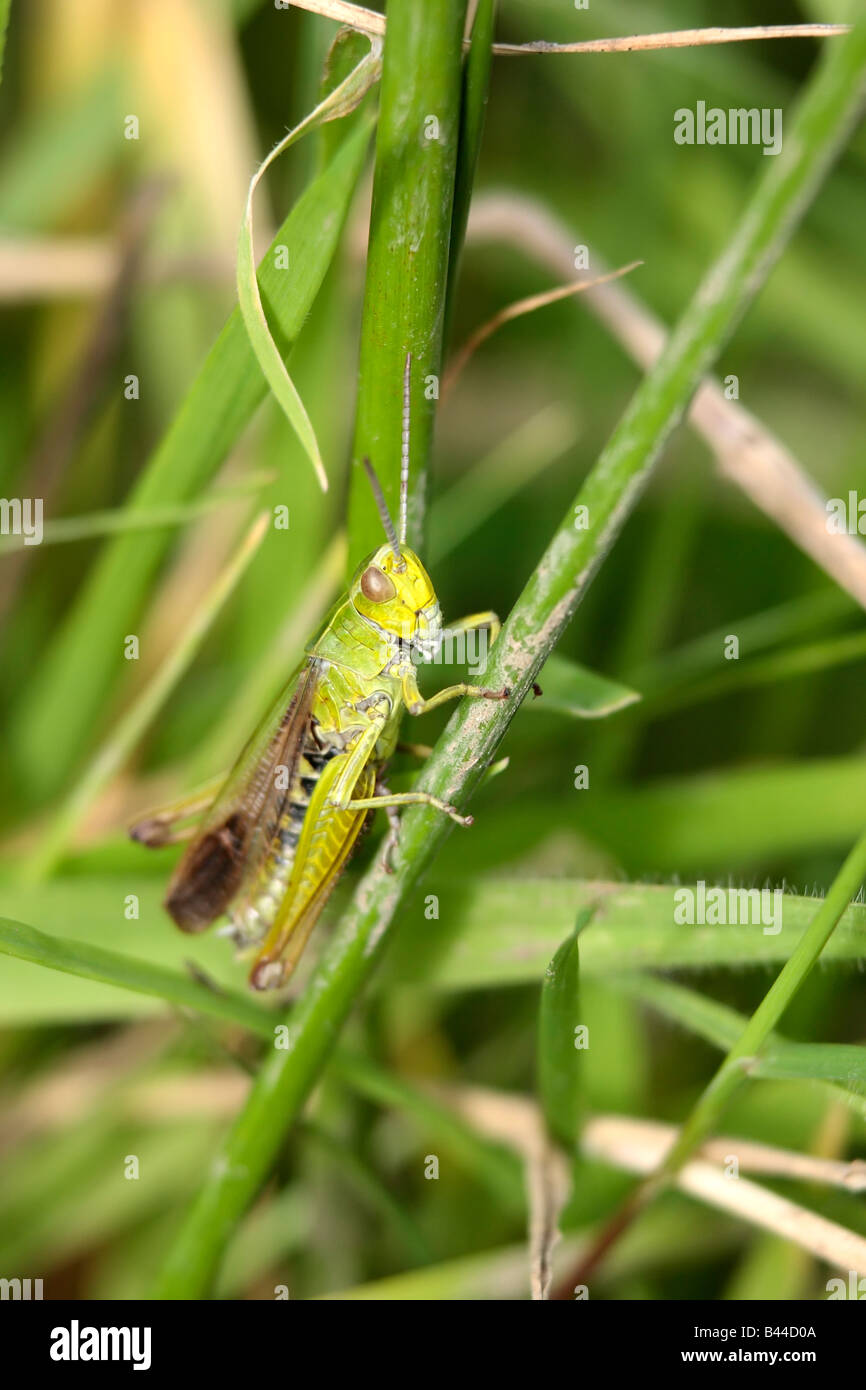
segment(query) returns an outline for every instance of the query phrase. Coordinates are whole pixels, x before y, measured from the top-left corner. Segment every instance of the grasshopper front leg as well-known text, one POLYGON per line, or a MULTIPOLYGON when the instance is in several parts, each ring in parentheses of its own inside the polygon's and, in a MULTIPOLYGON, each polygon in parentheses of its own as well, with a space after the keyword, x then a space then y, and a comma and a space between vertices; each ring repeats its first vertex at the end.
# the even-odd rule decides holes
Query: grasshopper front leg
MULTIPOLYGON (((438 707, 449 700, 467 696, 475 698, 506 699, 511 693, 508 687, 496 690, 463 682, 446 687, 425 701, 418 688, 414 668, 410 668, 403 676, 403 698, 409 713, 413 715, 420 715, 438 707)), ((501 627, 498 616, 491 610, 464 617, 449 624, 447 630, 449 634, 461 633, 489 629, 491 645, 496 639, 501 627)))
POLYGON ((466 683, 458 683, 443 689, 427 699, 422 696, 418 686, 414 667, 403 673, 402 680, 403 698, 408 712, 414 716, 419 716, 438 707, 447 701, 465 696, 500 700, 509 698, 511 691, 507 686, 499 690, 494 690, 466 683))
MULTIPOLYGON (((462 618, 448 625, 448 631, 452 633, 469 632, 487 628, 490 634, 490 646, 495 642, 501 629, 501 623, 496 613, 490 610, 462 618)), ((486 691, 480 692, 490 698, 506 698, 510 691, 506 690, 503 694, 498 695, 494 692, 486 691)), ((533 682, 532 686, 533 696, 537 698, 543 692, 538 684, 533 682)), ((477 688, 467 687, 460 694, 477 694, 477 688)))
POLYGON ((452 633, 476 631, 486 628, 490 634, 490 645, 494 643, 501 629, 501 623, 496 613, 491 610, 472 614, 448 624, 448 631, 452 633))

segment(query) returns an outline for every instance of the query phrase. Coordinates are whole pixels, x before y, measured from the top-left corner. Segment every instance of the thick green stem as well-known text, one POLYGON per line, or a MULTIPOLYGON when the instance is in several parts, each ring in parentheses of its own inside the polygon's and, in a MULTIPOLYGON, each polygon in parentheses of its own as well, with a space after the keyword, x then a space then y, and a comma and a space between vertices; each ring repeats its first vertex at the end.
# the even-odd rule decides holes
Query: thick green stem
MULTIPOLYGON (((440 369, 460 108, 462 39, 466 0, 400 0, 387 6, 387 38, 384 54, 359 369, 359 389, 353 456, 356 463, 369 456, 379 476, 393 517, 398 511, 403 395, 402 384, 406 353, 412 352, 410 542, 419 547, 423 523, 424 481, 429 460, 440 369)), ((349 565, 352 570, 365 554, 383 542, 382 528, 366 479, 358 469, 353 479, 349 511, 349 565)))
POLYGON ((479 0, 472 26, 470 48, 464 62, 458 145, 445 311, 446 318, 445 335, 447 348, 454 306, 456 287, 484 127, 492 61, 492 48, 497 0, 479 0))
MULTIPOLYGON (((510 684, 515 695, 508 702, 463 701, 442 737, 419 786, 462 806, 483 777, 519 703, 559 637, 634 504, 667 437, 682 416, 701 376, 708 371, 748 304, 754 298, 847 135, 859 109, 866 65, 866 24, 861 24, 846 40, 826 50, 780 156, 770 160, 728 248, 702 284, 662 356, 641 385, 518 600, 493 651, 487 684, 510 684), (587 507, 588 529, 576 529, 576 508, 587 507)), ((290 1016, 288 1049, 273 1052, 262 1068, 246 1106, 217 1156, 171 1255, 159 1291, 162 1297, 195 1298, 207 1290, 230 1231, 262 1183, 284 1134, 305 1101, 350 1010, 383 949, 390 922, 452 828, 449 819, 418 806, 404 817, 396 872, 389 876, 378 863, 368 872, 308 988, 290 1016)))
POLYGON ((6 32, 8 24, 11 5, 11 0, 0 0, 0 78, 2 78, 3 64, 5 49, 6 32))

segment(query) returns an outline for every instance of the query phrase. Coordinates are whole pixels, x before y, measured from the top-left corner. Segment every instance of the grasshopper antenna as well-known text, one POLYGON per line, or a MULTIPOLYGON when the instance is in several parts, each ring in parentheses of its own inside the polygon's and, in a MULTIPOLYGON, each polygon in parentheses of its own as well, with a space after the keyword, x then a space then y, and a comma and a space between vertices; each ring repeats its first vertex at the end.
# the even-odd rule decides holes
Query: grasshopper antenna
POLYGON ((412 354, 407 351, 403 377, 403 400, 401 454, 399 530, 399 539, 401 544, 406 544, 408 524, 408 495, 409 481, 411 404, 410 395, 412 354))
POLYGON ((369 458, 365 456, 363 462, 387 539, 397 562, 395 568, 402 570, 405 566, 402 557, 396 531, 377 475, 369 458))

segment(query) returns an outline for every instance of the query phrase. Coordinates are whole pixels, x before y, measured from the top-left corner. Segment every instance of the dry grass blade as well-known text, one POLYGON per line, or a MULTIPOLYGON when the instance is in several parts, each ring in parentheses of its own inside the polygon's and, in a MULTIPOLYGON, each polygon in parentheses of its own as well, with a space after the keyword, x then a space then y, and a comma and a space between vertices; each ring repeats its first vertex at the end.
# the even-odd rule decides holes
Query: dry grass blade
POLYGON ((558 1221, 569 1191, 569 1165, 562 1151, 550 1141, 539 1107, 530 1099, 474 1087, 435 1087, 434 1092, 438 1098, 450 1105, 485 1136, 514 1148, 524 1160, 529 1214, 529 1243, 531 1295, 533 1300, 546 1300, 549 1296, 553 1273, 553 1251, 560 1237, 558 1221))
POLYGON ((473 332, 461 348, 457 351, 444 374, 442 390, 443 399, 453 387, 470 359, 481 345, 508 322, 551 304, 584 292, 620 278, 644 263, 639 259, 615 270, 590 279, 585 278, 521 299, 504 308, 473 332))
MULTIPOLYGON (((806 1178, 852 1189, 850 1177, 853 1167, 855 1184, 862 1180, 859 1169, 848 1164, 819 1159, 730 1138, 720 1138, 705 1147, 677 1176, 679 1189, 742 1220, 790 1240, 838 1268, 866 1273, 866 1239, 742 1177, 731 1178, 717 1165, 735 1154, 741 1167, 779 1176, 806 1178)), ((531 1229, 539 1244, 533 1247, 533 1277, 535 1282, 536 1260, 550 1261, 550 1211, 544 1205, 556 1200, 558 1176, 555 1169, 544 1170, 543 1125, 539 1107, 528 1098, 498 1093, 480 1087, 437 1088, 437 1095, 488 1136, 515 1147, 526 1159, 529 1193, 537 1202, 531 1213, 531 1229)), ((591 1157, 633 1173, 652 1173, 679 1132, 672 1126, 617 1116, 600 1116, 586 1122, 582 1150, 591 1157)))
MULTIPOLYGON (((676 1180, 680 1189, 708 1204, 790 1240, 836 1267, 866 1272, 866 1239, 744 1178, 731 1179, 716 1165, 734 1153, 742 1166, 778 1176, 802 1177, 850 1188, 851 1165, 813 1158, 735 1139, 717 1139, 683 1169, 676 1180)), ((543 1121, 538 1106, 528 1098, 502 1094, 482 1088, 437 1088, 437 1095, 487 1136, 515 1147, 525 1158, 530 1198, 536 1199, 529 1218, 533 1239, 533 1297, 547 1297, 547 1292, 535 1294, 541 1271, 548 1271, 551 1247, 549 1202, 557 1200, 557 1170, 545 1169, 543 1121)), ((652 1173, 678 1132, 671 1126, 616 1116, 599 1116, 586 1123, 582 1146, 586 1155, 636 1174, 652 1173)))
POLYGON ((717 45, 738 42, 793 38, 824 38, 845 35, 851 26, 826 24, 801 24, 797 25, 771 25, 697 28, 623 37, 605 38, 563 44, 540 41, 519 45, 500 44, 494 46, 494 54, 505 56, 520 56, 532 53, 605 53, 647 51, 717 45))
MULTIPOLYGON (((828 531, 825 500, 799 461, 766 426, 739 403, 726 397, 720 383, 707 377, 695 394, 688 418, 714 452, 720 473, 740 488, 749 499, 861 605, 866 608, 866 548, 857 537, 828 531)), ((574 236, 546 209, 527 197, 506 193, 479 196, 474 202, 468 230, 469 241, 502 241, 515 246, 555 274, 560 276, 572 268, 574 236)), ((600 280, 587 285, 587 304, 640 366, 648 370, 661 355, 667 339, 666 329, 625 286, 607 285, 600 280)))
MULTIPOLYGON (((791 1241, 838 1268, 866 1274, 866 1239, 747 1179, 730 1177, 715 1163, 700 1156, 688 1162, 677 1175, 677 1186, 684 1192, 734 1216, 791 1241)), ((671 1127, 618 1117, 600 1117, 586 1126, 583 1148, 588 1155, 635 1173, 650 1174, 657 1168, 678 1132, 671 1127)), ((756 1158, 762 1171, 801 1177, 804 1156, 773 1151, 735 1139, 717 1140, 701 1154, 736 1155, 745 1168, 749 1158, 756 1158), (778 1156, 775 1168, 768 1167, 772 1153, 778 1156)), ((827 1163, 812 1158, 810 1176, 827 1179, 827 1163)), ((848 1167, 833 1164, 834 1180, 838 1182, 837 1170, 848 1167)))
MULTIPOLYGON (((862 1160, 844 1161, 795 1152, 731 1136, 722 1136, 704 1143, 700 1151, 701 1157, 722 1165, 735 1156, 740 1168, 748 1172, 825 1184, 856 1192, 866 1190, 866 1163, 862 1160)), ((676 1127, 659 1122, 612 1115, 601 1115, 588 1122, 584 1138, 585 1150, 613 1162, 613 1155, 619 1155, 623 1166, 646 1162, 647 1172, 661 1158, 677 1134, 676 1127)))
MULTIPOLYGON (((493 44, 493 53, 502 56, 520 56, 537 53, 606 53, 644 51, 716 45, 738 42, 795 38, 824 38, 840 36, 848 32, 850 26, 842 24, 805 23, 807 24, 696 28, 623 37, 603 38, 563 44, 539 41, 522 44, 493 44)), ((384 35, 386 31, 385 16, 373 10, 341 0, 294 0, 297 7, 349 26, 367 34, 384 35)))

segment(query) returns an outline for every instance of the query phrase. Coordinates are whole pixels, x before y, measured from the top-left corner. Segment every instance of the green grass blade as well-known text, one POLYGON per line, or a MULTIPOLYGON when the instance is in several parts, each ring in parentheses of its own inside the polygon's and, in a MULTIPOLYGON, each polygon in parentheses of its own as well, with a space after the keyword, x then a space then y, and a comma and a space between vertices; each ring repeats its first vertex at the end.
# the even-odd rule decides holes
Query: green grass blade
POLYGON ((498 443, 433 501, 430 511, 428 552, 432 566, 437 566, 463 542, 470 538, 494 512, 533 481, 546 468, 574 444, 577 434, 574 416, 557 402, 536 412, 498 443))
POLYGON ((576 1029, 581 1023, 579 997, 579 936, 593 914, 591 908, 581 913, 572 933, 560 947, 547 968, 542 984, 538 1025, 538 1090, 542 1109, 550 1134, 573 1153, 579 1137, 581 1104, 581 1050, 577 1046, 576 1029))
POLYGON ((600 841, 633 874, 729 872, 735 864, 741 873, 790 854, 824 851, 835 853, 849 844, 866 818, 866 760, 860 755, 712 770, 685 777, 660 778, 632 791, 594 791, 592 804, 576 820, 581 829, 600 841))
MULTIPOLYGON (((581 974, 585 980, 600 980, 640 970, 766 969, 789 958, 820 903, 816 899, 784 896, 781 932, 765 935, 759 927, 742 925, 691 927, 674 925, 675 887, 582 880, 499 877, 464 880, 431 876, 427 890, 439 896, 443 915, 437 931, 404 931, 396 942, 384 978, 388 984, 407 983, 438 993, 540 984, 551 958, 581 912, 598 901, 600 914, 581 936, 581 974)), ((166 875, 159 858, 130 845, 140 861, 133 874, 128 867, 100 877, 78 874, 31 885, 0 884, 0 910, 5 916, 34 923, 58 941, 74 937, 82 949, 111 950, 132 958, 146 953, 149 964, 177 973, 193 943, 175 930, 159 906, 166 875), (125 894, 138 899, 140 919, 127 921, 122 914, 125 894)), ((142 1002, 130 997, 128 1003, 81 988, 59 993, 59 981, 41 978, 39 972, 0 971, 0 1023, 3 1027, 111 1017, 133 1017, 143 1012, 142 1002)), ((851 963, 866 959, 866 906, 855 903, 847 907, 825 953, 824 962, 851 963)), ((224 941, 210 933, 194 940, 195 961, 222 986, 231 989, 242 986, 243 972, 224 941)))
MULTIPOLYGON (((866 1089, 866 1048, 855 1044, 809 1043, 793 1042, 773 1034, 751 1064, 749 1070, 751 1076, 774 1080, 806 1080, 839 1083, 855 1092, 866 1089)), ((724 1051, 729 1050, 737 1041, 749 1020, 737 1011, 678 983, 648 975, 616 977, 613 984, 724 1051)), ((866 1097, 857 1094, 861 1112, 866 1114, 866 1097)))
MULTIPOLYGON (((406 930, 398 936, 386 972, 387 979, 445 990, 473 990, 540 981, 548 963, 580 912, 598 902, 598 915, 581 936, 581 972, 584 977, 600 977, 636 970, 764 967, 782 962, 791 955, 820 904, 817 899, 784 895, 778 934, 754 925, 683 926, 675 921, 678 888, 668 885, 504 876, 456 880, 432 874, 424 891, 438 895, 442 920, 438 932, 406 930)), ((855 902, 847 906, 826 951, 825 960, 850 961, 866 958, 866 906, 855 902)))
POLYGON ((494 1298, 498 1300, 525 1298, 527 1287, 527 1259, 524 1245, 443 1261, 424 1269, 405 1272, 374 1280, 365 1284, 323 1296, 326 1300, 389 1301, 403 1303, 409 1301, 484 1301, 494 1298))
POLYGON ((432 1259, 431 1248, 423 1232, 407 1210, 393 1195, 385 1183, 373 1169, 347 1147, 344 1142, 317 1125, 308 1122, 302 1129, 303 1135, 314 1149, 340 1172, 365 1204, 391 1227, 403 1246, 410 1263, 414 1265, 427 1265, 432 1259))
POLYGON ((406 1079, 385 1071, 363 1056, 340 1049, 330 1063, 332 1072, 359 1093, 384 1108, 404 1110, 424 1134, 432 1136, 431 1142, 441 1143, 451 1151, 466 1170, 489 1190, 495 1199, 511 1212, 522 1216, 525 1206, 522 1164, 512 1151, 483 1137, 457 1113, 406 1079))
POLYGON ((26 235, 45 230, 57 222, 108 169, 113 158, 118 156, 124 143, 122 135, 122 98, 127 85, 120 67, 111 65, 99 68, 91 79, 47 108, 40 106, 34 115, 24 118, 7 141, 0 167, 0 227, 5 233, 26 235))
MULTIPOLYGON (((91 742, 105 698, 120 674, 117 656, 125 633, 133 630, 150 584, 167 550, 168 537, 158 534, 119 536, 105 548, 43 661, 36 679, 23 694, 11 726, 19 781, 40 799, 58 790, 91 742)), ((216 471, 266 393, 266 384, 251 348, 240 312, 235 311, 212 349, 169 430, 134 489, 129 510, 180 503, 196 496, 216 471)), ((343 221, 367 151, 370 127, 367 120, 349 136, 325 172, 305 191, 283 224, 260 271, 259 280, 269 317, 283 352, 287 355, 307 316, 335 252, 343 221), (288 276, 275 267, 273 247, 286 245, 293 270, 288 276)))
POLYGON ((670 690, 667 694, 647 703, 647 712, 651 714, 665 713, 689 707, 701 701, 722 697, 730 693, 767 686, 775 686, 784 681, 825 671, 863 659, 866 654, 866 631, 860 630, 802 646, 770 654, 758 660, 732 662, 720 671, 718 658, 715 674, 700 682, 670 690))
POLYGON ((350 74, 322 99, 312 112, 280 140, 259 167, 250 183, 238 245, 237 282, 239 306, 253 350, 268 384, 310 459, 323 490, 327 490, 328 482, 315 433, 311 422, 269 327, 257 279, 254 258, 253 221, 253 200, 257 186, 270 165, 295 142, 321 123, 333 120, 354 110, 378 78, 381 70, 381 42, 373 39, 368 53, 350 74))
MULTIPOLYGON (((405 0, 389 7, 376 144, 376 157, 359 362, 359 383, 353 453, 356 464, 368 455, 377 471, 392 516, 398 516, 403 400, 402 382, 406 353, 412 353, 411 400, 411 466, 408 541, 419 550, 423 526, 425 479, 429 461, 442 354, 442 338, 459 122, 462 38, 466 0, 405 0)), ((352 478, 349 505, 349 570, 382 541, 382 525, 367 481, 359 468, 352 478)))
POLYGON ((838 588, 827 588, 741 618, 733 618, 723 627, 717 628, 633 670, 629 668, 629 675, 645 693, 646 699, 659 699, 685 686, 697 683, 717 672, 726 637, 733 632, 739 637, 741 656, 755 656, 783 644, 818 632, 826 634, 829 627, 838 625, 857 611, 854 601, 838 588))
MULTIPOLYGON (((107 951, 177 975, 184 973, 190 964, 224 991, 242 993, 245 987, 245 966, 213 931, 193 938, 177 930, 163 909, 167 864, 175 862, 175 854, 147 853, 126 838, 117 842, 118 859, 99 877, 89 874, 59 875, 38 883, 25 885, 5 878, 0 883, 0 916, 30 924, 62 946, 70 938, 85 952, 91 946, 99 953, 107 951)), ((36 1027, 142 1017, 159 1011, 158 999, 127 989, 122 991, 100 981, 95 973, 79 979, 7 957, 0 972, 0 1024, 4 1027, 36 1027)))
POLYGON ((6 34, 8 25, 11 5, 11 0, 0 0, 0 80, 2 80, 3 64, 5 53, 6 34))
MULTIPOLYGON (((317 95, 320 101, 326 97, 351 75, 360 64, 371 55, 371 36, 361 31, 341 28, 335 34, 325 53, 317 95)), ((318 126, 316 141, 315 166, 319 171, 329 163, 351 125, 363 119, 363 105, 341 115, 339 125, 333 122, 326 122, 318 126)), ((321 32, 314 41, 310 35, 310 41, 320 46, 324 40, 321 32)), ((317 20, 312 20, 310 25, 317 25, 317 20)), ((382 75, 380 63, 378 76, 382 75)))
POLYGON ((851 851, 834 880, 824 901, 776 979, 699 1099, 660 1168, 657 1178, 665 1180, 676 1174, 715 1125, 730 1098, 746 1078, 748 1065, 760 1052, 776 1025, 810 973, 852 899, 858 895, 866 878, 866 832, 851 851))
POLYGON ((619 683, 601 675, 567 658, 555 653, 549 657, 540 674, 542 697, 528 704, 527 709, 542 713, 553 711, 576 718, 596 719, 606 717, 628 707, 641 699, 639 693, 619 683))
POLYGON ((167 1004, 194 1010, 209 1017, 236 1024, 272 1041, 274 1036, 273 1018, 251 1000, 208 987, 167 968, 81 942, 50 936, 31 926, 2 917, 0 921, 0 953, 47 968, 158 998, 167 1004))
MULTIPOLYGON (((171 506, 137 510, 111 509, 49 520, 44 523, 41 546, 66 544, 130 532, 181 527, 216 508, 245 499, 257 493, 274 477, 271 473, 249 474, 244 483, 234 488, 218 491, 197 501, 171 506)), ((0 537, 0 556, 24 548, 26 537, 9 535, 0 537)))
POLYGON ((40 839, 36 849, 24 863, 24 878, 40 879, 55 866, 82 818, 99 793, 120 769, 146 730, 154 721, 192 661, 213 623, 254 557, 266 533, 270 518, 263 512, 245 537, 236 554, 202 600, 174 650, 120 719, 117 725, 90 762, 40 839))

